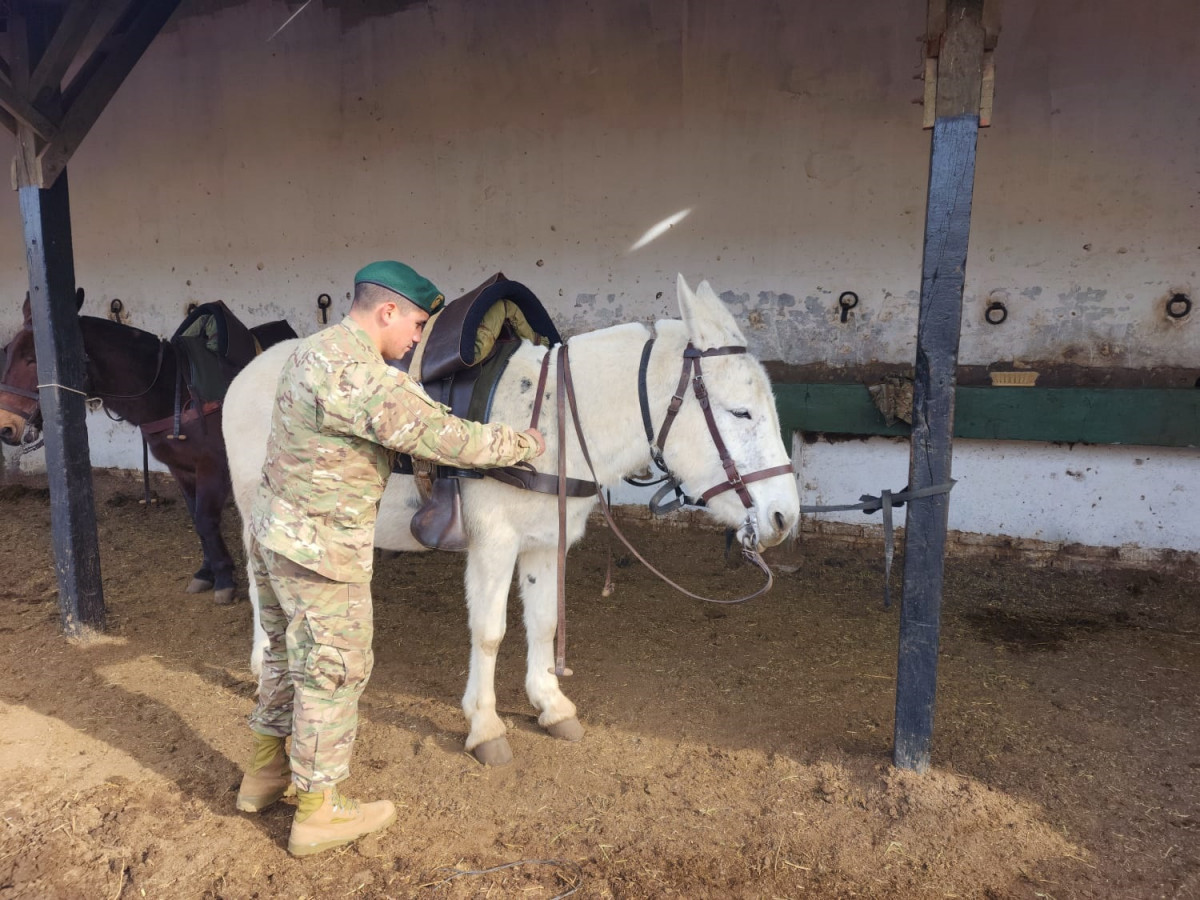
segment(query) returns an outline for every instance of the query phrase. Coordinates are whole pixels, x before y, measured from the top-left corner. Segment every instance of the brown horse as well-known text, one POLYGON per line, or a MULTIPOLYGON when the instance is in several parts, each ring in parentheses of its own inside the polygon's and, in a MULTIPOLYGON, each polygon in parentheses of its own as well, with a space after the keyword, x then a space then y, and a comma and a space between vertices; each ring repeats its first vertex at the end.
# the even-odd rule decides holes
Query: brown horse
MULTIPOLYGON (((78 318, 86 360, 86 391, 89 397, 100 400, 110 415, 140 427, 152 455, 166 465, 179 484, 202 545, 203 561, 187 588, 189 594, 215 588, 214 600, 224 605, 234 598, 234 562, 220 532, 220 520, 231 491, 219 405, 206 403, 203 411, 192 408, 180 417, 181 440, 173 438, 178 357, 170 342, 150 333, 101 318, 82 316, 78 318)), ((6 347, 0 373, 0 440, 13 447, 38 439, 42 425, 30 304, 27 296, 23 308, 24 326, 6 347)), ((264 347, 294 333, 283 323, 270 323, 252 330, 264 347)), ((82 305, 83 289, 77 292, 77 306, 82 305)))

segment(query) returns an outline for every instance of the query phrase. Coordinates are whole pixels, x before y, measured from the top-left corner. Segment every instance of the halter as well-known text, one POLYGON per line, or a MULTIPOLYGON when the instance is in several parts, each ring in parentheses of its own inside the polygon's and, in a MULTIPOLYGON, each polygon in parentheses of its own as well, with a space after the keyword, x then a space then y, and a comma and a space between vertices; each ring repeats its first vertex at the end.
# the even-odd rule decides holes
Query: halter
MULTIPOLYGON (((166 342, 160 339, 154 374, 148 386, 139 392, 127 394, 118 394, 98 391, 94 393, 56 384, 39 384, 37 388, 48 387, 58 387, 71 392, 83 395, 86 399, 112 400, 139 399, 149 393, 156 385, 161 374, 165 353, 166 342)), ((0 408, 23 418, 27 424, 40 409, 40 392, 30 390, 0 381, 0 393, 8 393, 34 400, 28 411, 0 402, 0 408)))
POLYGON ((0 409, 10 412, 22 418, 27 425, 29 421, 37 412, 40 405, 40 397, 39 392, 0 382, 0 393, 8 393, 34 401, 29 411, 0 401, 0 409))
MULTIPOLYGON (((0 401, 0 408, 21 417, 24 422, 21 449, 22 454, 38 450, 44 443, 44 437, 39 436, 34 440, 26 441, 25 437, 30 431, 30 421, 40 412, 40 391, 30 390, 0 381, 0 393, 7 393, 34 401, 27 410, 0 401)), ((138 399, 149 393, 157 384, 163 366, 166 342, 160 339, 154 375, 149 384, 144 390, 131 394, 96 393, 94 396, 102 401, 106 399, 138 399)), ((37 385, 39 389, 43 387, 55 387, 84 396, 88 401, 94 397, 89 392, 59 384, 49 383, 37 385)), ((105 413, 113 418, 106 408, 105 413)), ((122 421, 119 417, 113 421, 122 421)), ((85 349, 85 366, 87 361, 85 349)))
POLYGON ((682 370, 676 390, 670 401, 662 426, 655 437, 648 400, 647 377, 649 361, 655 338, 650 338, 643 347, 638 378, 639 402, 647 440, 654 463, 663 474, 661 478, 649 481, 626 480, 637 487, 664 483, 649 503, 655 516, 667 513, 684 506, 705 507, 712 498, 730 490, 735 491, 747 512, 743 544, 752 548, 757 545, 757 525, 754 502, 746 486, 751 483, 794 472, 791 463, 758 470, 743 476, 729 453, 714 417, 701 366, 701 358, 746 354, 746 346, 724 346, 699 350, 689 341, 683 352, 682 370), (711 487, 696 498, 689 497, 683 492, 681 482, 670 470, 664 458, 664 447, 672 426, 686 397, 688 379, 692 380, 692 388, 704 414, 710 436, 719 456, 727 480, 711 487), (677 499, 663 504, 662 498, 673 491, 677 499))

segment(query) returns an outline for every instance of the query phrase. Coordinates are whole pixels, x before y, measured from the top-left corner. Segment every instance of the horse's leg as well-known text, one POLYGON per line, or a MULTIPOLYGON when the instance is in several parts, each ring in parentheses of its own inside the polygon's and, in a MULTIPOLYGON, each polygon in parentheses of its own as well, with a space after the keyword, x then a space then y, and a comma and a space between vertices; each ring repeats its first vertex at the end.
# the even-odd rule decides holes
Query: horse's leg
POLYGON ((469 679, 463 699, 463 710, 470 724, 465 747, 484 765, 504 765, 512 760, 504 723, 497 714, 494 680, 498 650, 505 633, 507 600, 517 549, 517 536, 490 535, 486 542, 477 542, 469 552, 465 578, 471 640, 469 679))
POLYGON ((194 522, 204 552, 204 556, 211 566, 214 579, 214 602, 220 605, 226 605, 234 601, 233 560, 221 532, 221 515, 230 493, 230 484, 228 474, 222 459, 214 458, 214 453, 206 452, 196 461, 195 509, 194 522))
POLYGON ((519 576, 528 646, 527 657, 526 692, 531 703, 539 712, 538 722, 551 736, 575 742, 583 737, 583 729, 578 720, 575 706, 562 692, 558 678, 554 673, 554 645, 557 623, 557 551, 553 548, 540 547, 524 550, 519 557, 519 576))
MULTIPOLYGON (((214 578, 211 562, 205 552, 202 561, 202 565, 193 575, 191 581, 186 589, 186 593, 201 593, 212 589, 214 585, 214 578)), ((183 491, 184 498, 190 520, 195 524, 195 507, 194 486, 191 493, 183 491)))
MULTIPOLYGON (((195 527, 197 519, 196 486, 196 473, 168 463, 168 467, 182 493, 189 516, 195 527)), ((202 540, 203 561, 201 566, 192 576, 191 580, 184 591, 189 594, 203 593, 214 588, 214 578, 211 561, 202 540)))

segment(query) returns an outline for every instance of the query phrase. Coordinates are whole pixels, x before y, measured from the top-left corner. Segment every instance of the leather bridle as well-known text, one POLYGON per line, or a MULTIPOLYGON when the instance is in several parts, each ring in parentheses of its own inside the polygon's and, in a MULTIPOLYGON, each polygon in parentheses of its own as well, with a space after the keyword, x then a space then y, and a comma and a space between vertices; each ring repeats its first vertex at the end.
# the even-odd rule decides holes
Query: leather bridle
MULTIPOLYGON (((128 394, 100 393, 67 388, 73 392, 82 394, 89 399, 112 400, 140 399, 149 393, 156 385, 161 374, 165 356, 165 341, 159 340, 155 372, 147 387, 140 391, 128 394)), ((40 393, 35 390, 30 390, 12 385, 4 382, 0 382, 0 393, 8 393, 29 399, 34 401, 28 411, 0 402, 0 408, 23 418, 27 424, 40 410, 40 393)))
POLYGON ((23 409, 0 401, 0 409, 10 412, 22 418, 27 425, 30 419, 38 412, 40 405, 40 397, 39 392, 0 382, 0 393, 7 393, 35 401, 27 411, 23 409))
MULTIPOLYGON (((565 664, 566 630, 565 620, 566 500, 568 496, 589 496, 594 490, 603 514, 612 531, 641 563, 667 584, 689 597, 707 602, 726 604, 742 603, 768 591, 773 586, 773 575, 758 551, 756 508, 746 484, 794 472, 791 464, 766 468, 742 476, 730 455, 713 415, 700 364, 700 358, 747 353, 745 346, 730 346, 697 350, 690 341, 684 351, 680 380, 656 440, 650 419, 645 378, 650 352, 654 341, 652 337, 644 347, 639 374, 639 395, 652 457, 675 488, 680 484, 666 466, 662 449, 686 396, 687 381, 691 379, 694 393, 703 410, 710 434, 726 474, 726 480, 708 489, 690 505, 703 506, 711 498, 730 490, 736 491, 747 512, 742 540, 744 556, 765 574, 767 583, 749 595, 731 600, 713 599, 688 590, 666 576, 641 555, 619 529, 599 484, 581 424, 566 343, 557 347, 558 373, 556 396, 558 427, 558 477, 541 476, 555 488, 535 487, 526 480, 521 486, 558 495, 558 550, 557 619, 555 665, 550 671, 560 677, 572 674, 565 664), (579 445, 593 482, 581 482, 566 476, 567 406, 579 445), (572 484, 582 490, 572 491, 572 484)), ((551 355, 549 350, 543 359, 534 402, 531 428, 537 428, 551 355)), ((507 473, 526 471, 513 466, 507 473)), ((486 473, 495 476, 500 470, 491 469, 486 473)))
MULTIPOLYGON (((0 382, 0 393, 7 393, 34 401, 26 410, 0 401, 0 408, 21 417, 24 423, 23 431, 29 431, 30 421, 40 412, 40 392, 12 385, 5 382, 0 382)), ((160 339, 154 375, 146 388, 138 392, 130 394, 93 393, 59 385, 38 385, 38 387, 62 387, 66 390, 83 395, 88 399, 113 400, 138 399, 149 393, 158 382, 164 362, 166 342, 160 339)), ((45 440, 39 437, 37 440, 26 443, 22 440, 22 453, 27 453, 40 448, 45 440)))
POLYGON ((746 354, 747 347, 731 345, 700 350, 689 341, 683 353, 683 364, 678 384, 656 438, 648 400, 647 373, 655 338, 650 338, 644 346, 639 367, 638 386, 642 419, 653 462, 662 474, 661 478, 649 481, 626 480, 638 487, 664 483, 650 502, 652 512, 659 516, 684 506, 703 507, 714 497, 731 490, 736 492, 747 512, 742 541, 744 548, 752 549, 757 546, 757 521, 755 504, 746 486, 751 483, 794 472, 791 463, 766 468, 742 475, 728 451, 715 420, 701 366, 701 358, 746 354), (686 397, 690 377, 693 392, 702 409, 710 436, 718 452, 727 479, 707 489, 697 498, 688 497, 682 490, 681 482, 670 470, 664 458, 664 448, 672 426, 686 397), (664 504, 662 498, 673 491, 677 499, 664 504))
MULTIPOLYGON (((30 433, 30 421, 38 413, 40 406, 40 395, 38 391, 20 387, 0 381, 0 393, 6 393, 28 400, 33 400, 32 404, 12 405, 0 400, 0 409, 14 414, 22 419, 21 449, 22 455, 40 448, 43 443, 40 437, 34 440, 25 440, 30 433)), ((0 359, 7 363, 7 346, 0 354, 0 359)))

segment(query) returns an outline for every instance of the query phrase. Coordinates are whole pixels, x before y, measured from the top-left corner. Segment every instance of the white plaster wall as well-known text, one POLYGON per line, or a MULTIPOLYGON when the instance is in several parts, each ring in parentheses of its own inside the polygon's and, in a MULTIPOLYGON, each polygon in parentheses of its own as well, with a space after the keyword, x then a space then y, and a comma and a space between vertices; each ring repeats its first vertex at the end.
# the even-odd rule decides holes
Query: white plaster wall
MULTIPOLYGON (((566 333, 673 312, 674 274, 709 278, 743 320, 754 349, 765 359, 845 365, 912 361, 930 135, 920 129, 922 2, 788 3, 781 0, 642 0, 401 3, 391 16, 349 15, 333 0, 310 4, 273 42, 266 39, 296 8, 278 0, 189 0, 139 64, 69 166, 78 280, 90 293, 86 311, 99 315, 119 296, 139 328, 172 332, 188 302, 223 298, 250 323, 287 316, 304 334, 316 328, 316 296, 329 291, 341 314, 351 273, 379 256, 408 259, 454 296, 499 268, 534 288, 566 333), (686 209, 688 214, 648 246, 630 249, 651 226, 686 209), (845 324, 838 322, 837 295, 856 290, 862 303, 845 324)), ((1190 0, 1157 0, 1131 11, 1121 0, 1008 1, 999 48, 994 127, 981 133, 961 359, 969 364, 1050 358, 1098 366, 1192 366, 1200 356, 1200 322, 1168 322, 1161 305, 1171 290, 1194 291, 1200 235, 1194 98, 1200 85, 1200 8, 1190 0), (1010 320, 997 328, 981 322, 988 294, 1006 292, 1010 320)), ((16 328, 26 277, 15 194, 0 195, 0 297, 0 332, 16 328)), ((92 450, 97 465, 137 466, 141 448, 133 431, 93 415, 92 450)), ((898 451, 886 441, 861 444, 876 472, 898 451)), ((1172 456, 1181 484, 1197 482, 1194 453, 1172 456)), ((1062 465, 1030 452, 1021 458, 1045 480, 1062 465)), ((1007 514, 960 523, 974 532, 1019 520, 1007 514)), ((1135 532, 1132 518, 1115 513, 1122 542, 1135 532)), ((970 456, 959 453, 955 469, 966 481, 970 456)), ((1133 462, 1138 449, 1099 450, 1133 462)), ((1077 497, 1056 490, 1048 495, 1067 508, 1077 497)))
MULTIPOLYGON (((952 491, 948 525, 951 530, 1102 547, 1134 546, 1195 552, 1200 546, 1200 511, 1195 504, 1197 453, 1188 449, 1070 445, 1025 442, 960 440, 955 442, 952 469, 956 483, 952 491)), ((803 506, 855 503, 864 492, 877 496, 882 489, 901 490, 909 479, 908 443, 894 440, 795 443, 803 506)), ((823 514, 821 518, 860 525, 881 523, 881 514, 848 513, 823 514)), ((904 524, 904 509, 895 511, 895 525, 904 524)))

